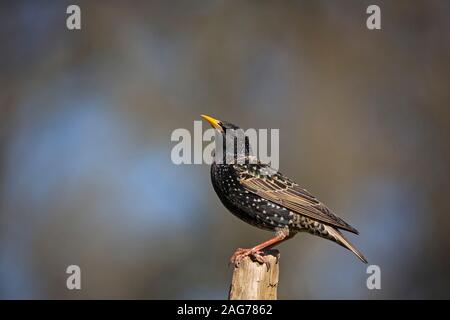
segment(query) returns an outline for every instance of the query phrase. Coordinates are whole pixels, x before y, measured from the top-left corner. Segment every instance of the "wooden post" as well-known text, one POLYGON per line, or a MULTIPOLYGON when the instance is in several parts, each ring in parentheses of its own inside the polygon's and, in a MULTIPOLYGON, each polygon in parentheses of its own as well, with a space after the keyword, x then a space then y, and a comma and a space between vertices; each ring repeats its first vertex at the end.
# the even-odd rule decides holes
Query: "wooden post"
POLYGON ((264 252, 267 254, 265 256, 268 260, 269 268, 264 264, 254 261, 249 257, 243 259, 238 267, 234 267, 231 286, 230 285, 229 300, 277 300, 277 291, 279 276, 279 266, 278 262, 279 256, 279 250, 271 249, 264 252))

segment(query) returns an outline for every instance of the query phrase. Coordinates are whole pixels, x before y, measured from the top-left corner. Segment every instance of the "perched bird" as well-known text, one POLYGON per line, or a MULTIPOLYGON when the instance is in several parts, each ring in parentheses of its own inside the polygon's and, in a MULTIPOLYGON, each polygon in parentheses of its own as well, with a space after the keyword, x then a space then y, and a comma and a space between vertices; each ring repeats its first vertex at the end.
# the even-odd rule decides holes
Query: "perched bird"
POLYGON ((299 232, 306 232, 335 242, 351 251, 363 262, 368 263, 364 257, 342 234, 339 229, 359 234, 357 230, 336 215, 315 197, 296 183, 285 176, 254 158, 251 152, 249 141, 247 136, 244 143, 236 143, 239 127, 228 122, 218 120, 206 115, 202 115, 218 132, 224 144, 220 145, 216 138, 216 151, 220 146, 223 154, 218 162, 216 156, 211 167, 211 178, 214 189, 224 206, 233 214, 245 222, 262 229, 275 232, 275 237, 251 248, 247 249, 238 248, 229 261, 237 266, 241 260, 247 256, 251 256, 262 263, 266 262, 263 250, 274 246, 294 236, 299 232))

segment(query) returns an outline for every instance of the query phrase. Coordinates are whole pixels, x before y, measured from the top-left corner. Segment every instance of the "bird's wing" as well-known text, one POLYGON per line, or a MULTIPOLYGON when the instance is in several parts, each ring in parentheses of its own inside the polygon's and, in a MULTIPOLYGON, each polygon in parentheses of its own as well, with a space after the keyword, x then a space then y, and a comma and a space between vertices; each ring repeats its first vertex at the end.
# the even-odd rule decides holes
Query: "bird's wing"
POLYGON ((343 220, 334 214, 323 204, 315 197, 306 190, 302 188, 296 183, 287 178, 278 172, 272 175, 261 175, 261 170, 268 170, 264 166, 258 165, 246 165, 239 168, 239 180, 243 187, 249 191, 288 209, 292 211, 310 218, 338 228, 343 229, 358 234, 358 231, 343 220))

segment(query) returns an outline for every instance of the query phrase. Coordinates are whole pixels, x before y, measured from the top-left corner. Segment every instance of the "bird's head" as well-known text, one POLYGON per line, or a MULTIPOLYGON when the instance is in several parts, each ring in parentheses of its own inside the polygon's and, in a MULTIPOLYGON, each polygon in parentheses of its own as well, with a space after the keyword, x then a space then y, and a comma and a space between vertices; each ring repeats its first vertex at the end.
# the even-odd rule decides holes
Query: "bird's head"
POLYGON ((216 154, 219 154, 219 151, 223 153, 223 158, 228 164, 231 161, 235 161, 238 159, 247 159, 251 153, 249 138, 246 136, 244 131, 237 126, 229 122, 224 121, 216 119, 212 117, 205 115, 201 115, 203 119, 207 121, 219 134, 219 136, 223 142, 221 146, 216 134, 216 154))
POLYGON ((219 120, 209 116, 205 115, 201 115, 203 119, 207 121, 213 128, 217 130, 222 134, 226 134, 227 130, 231 132, 233 130, 237 130, 241 129, 237 126, 231 123, 225 121, 219 120))

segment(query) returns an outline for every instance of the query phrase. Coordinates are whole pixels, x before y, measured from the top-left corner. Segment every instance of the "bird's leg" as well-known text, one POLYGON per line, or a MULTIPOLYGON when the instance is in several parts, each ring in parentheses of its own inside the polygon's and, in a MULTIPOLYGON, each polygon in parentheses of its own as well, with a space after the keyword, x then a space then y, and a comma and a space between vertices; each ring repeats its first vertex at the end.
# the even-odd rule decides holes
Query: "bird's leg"
POLYGON ((232 256, 229 263, 233 263, 237 268, 239 264, 245 257, 250 256, 254 257, 258 262, 266 264, 269 269, 269 265, 267 259, 266 259, 262 250, 273 246, 287 239, 288 233, 283 230, 278 232, 275 237, 264 242, 249 249, 238 248, 232 256))

